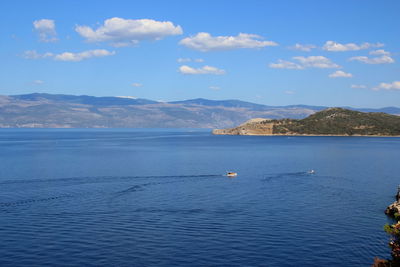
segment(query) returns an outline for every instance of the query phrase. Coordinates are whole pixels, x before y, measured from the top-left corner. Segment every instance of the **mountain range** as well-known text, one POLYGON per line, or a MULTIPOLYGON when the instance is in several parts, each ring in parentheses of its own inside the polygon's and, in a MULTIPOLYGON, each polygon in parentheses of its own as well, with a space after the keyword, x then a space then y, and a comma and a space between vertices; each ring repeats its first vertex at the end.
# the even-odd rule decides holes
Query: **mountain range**
MULTIPOLYGON (((296 105, 282 106, 270 106, 237 100, 210 100, 201 98, 181 101, 162 102, 145 99, 128 97, 100 97, 81 95, 82 96, 55 94, 33 93, 32 94, 0 96, 0 128, 7 128, 221 128, 232 127, 253 118, 259 118, 280 119, 284 118, 301 119, 329 107, 323 106, 296 105)), ((365 112, 383 112, 395 115, 400 115, 400 107, 387 107, 379 109, 343 107, 345 108, 365 112)))

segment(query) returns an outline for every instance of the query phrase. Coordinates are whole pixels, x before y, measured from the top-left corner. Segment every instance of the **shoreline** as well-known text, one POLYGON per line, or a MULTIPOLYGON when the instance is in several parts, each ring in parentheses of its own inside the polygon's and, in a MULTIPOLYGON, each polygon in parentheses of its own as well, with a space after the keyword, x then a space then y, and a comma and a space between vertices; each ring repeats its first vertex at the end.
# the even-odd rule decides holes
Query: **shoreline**
POLYGON ((390 218, 395 221, 391 223, 386 223, 383 228, 386 233, 390 236, 390 240, 388 244, 391 250, 391 259, 382 259, 378 257, 375 257, 372 267, 387 267, 400 266, 400 230, 399 232, 400 226, 400 186, 399 184, 395 198, 396 200, 386 208, 384 213, 390 218))
POLYGON ((337 135, 331 134, 333 135, 327 134, 320 135, 314 134, 240 134, 220 133, 214 133, 212 132, 213 135, 228 135, 235 136, 233 135, 242 136, 277 136, 302 137, 386 137, 399 138, 400 136, 400 135, 337 135))

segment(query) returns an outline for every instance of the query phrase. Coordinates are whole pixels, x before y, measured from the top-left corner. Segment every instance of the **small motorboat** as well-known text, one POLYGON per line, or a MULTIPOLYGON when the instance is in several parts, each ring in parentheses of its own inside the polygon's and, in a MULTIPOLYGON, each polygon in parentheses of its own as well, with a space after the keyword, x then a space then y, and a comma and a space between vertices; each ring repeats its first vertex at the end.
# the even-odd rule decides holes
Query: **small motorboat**
POLYGON ((235 172, 227 172, 226 175, 228 177, 236 177, 237 175, 237 173, 235 172))
POLYGON ((308 171, 308 174, 315 174, 315 170, 312 169, 308 171))

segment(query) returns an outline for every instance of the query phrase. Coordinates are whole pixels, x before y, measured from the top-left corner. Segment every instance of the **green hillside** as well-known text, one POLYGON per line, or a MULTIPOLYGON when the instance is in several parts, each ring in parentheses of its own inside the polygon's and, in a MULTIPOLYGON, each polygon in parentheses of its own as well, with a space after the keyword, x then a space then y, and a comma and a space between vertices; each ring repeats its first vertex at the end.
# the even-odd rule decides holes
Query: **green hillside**
POLYGON ((400 117, 383 113, 367 113, 339 108, 329 108, 311 115, 305 119, 297 120, 285 120, 275 121, 279 123, 274 125, 273 132, 275 134, 286 134, 290 133, 305 134, 328 135, 400 135, 400 117))

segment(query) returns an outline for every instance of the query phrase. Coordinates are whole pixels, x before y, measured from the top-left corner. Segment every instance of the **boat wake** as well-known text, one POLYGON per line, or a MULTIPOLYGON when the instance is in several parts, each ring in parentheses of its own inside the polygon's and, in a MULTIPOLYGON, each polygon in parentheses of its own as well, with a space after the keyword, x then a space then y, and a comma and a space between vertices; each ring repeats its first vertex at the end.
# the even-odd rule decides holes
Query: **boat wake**
POLYGON ((139 179, 162 178, 202 178, 219 177, 224 176, 221 174, 201 174, 197 175, 159 175, 137 176, 92 176, 70 177, 61 178, 43 179, 25 179, 7 180, 0 182, 0 185, 17 184, 45 183, 52 183, 73 182, 83 182, 88 183, 92 182, 94 183, 99 182, 103 182, 120 180, 139 179))
POLYGON ((293 172, 281 173, 277 174, 269 175, 265 177, 261 180, 266 181, 267 181, 284 178, 294 178, 310 176, 315 174, 315 171, 313 170, 309 170, 311 171, 293 172))
MULTIPOLYGON (((0 202, 0 208, 6 208, 24 205, 37 204, 49 201, 54 201, 65 198, 78 197, 86 197, 95 194, 99 194, 99 191, 93 189, 92 184, 111 183, 129 183, 130 181, 136 183, 123 190, 111 192, 106 189, 106 194, 110 194, 114 197, 119 197, 123 195, 144 190, 148 187, 157 185, 170 183, 183 182, 187 179, 206 178, 212 178, 223 177, 223 175, 211 174, 202 174, 198 175, 169 175, 133 176, 103 176, 81 177, 69 177, 65 178, 43 179, 21 180, 7 180, 0 183, 1 189, 7 191, 8 186, 15 187, 17 184, 23 194, 13 198, 20 198, 13 200, 0 202), (27 196, 24 192, 25 187, 35 188, 38 190, 42 190, 44 185, 53 187, 56 186, 58 191, 63 191, 57 196, 41 197, 27 196), (83 191, 79 190, 76 192, 71 192, 71 186, 80 186, 84 184, 90 186, 83 191), (150 181, 141 184, 142 179, 150 179, 150 181), (65 192, 68 187, 69 192, 65 192)), ((101 193, 103 196, 104 192, 101 193)))
POLYGON ((59 196, 49 197, 45 198, 35 199, 29 199, 11 202, 0 202, 0 207, 7 207, 23 205, 34 203, 44 202, 56 200, 64 198, 69 198, 73 196, 71 195, 61 195, 59 196))

